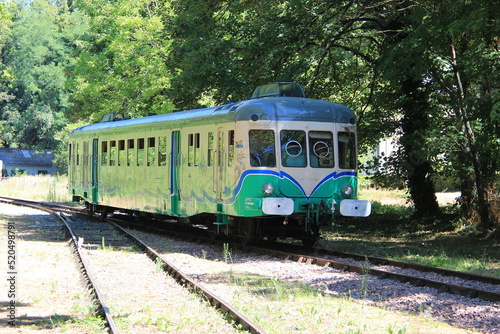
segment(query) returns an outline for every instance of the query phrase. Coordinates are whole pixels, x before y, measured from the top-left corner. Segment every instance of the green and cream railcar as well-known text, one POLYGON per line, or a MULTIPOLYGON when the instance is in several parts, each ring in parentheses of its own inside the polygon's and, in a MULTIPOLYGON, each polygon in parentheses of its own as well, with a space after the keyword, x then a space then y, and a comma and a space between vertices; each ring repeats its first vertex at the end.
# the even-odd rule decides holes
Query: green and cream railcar
POLYGON ((214 232, 230 234, 246 238, 263 237, 296 237, 310 243, 318 236, 319 226, 339 214, 350 216, 367 216, 370 212, 370 202, 357 200, 356 137, 356 123, 354 113, 346 107, 325 101, 305 98, 301 86, 293 83, 277 83, 257 88, 251 99, 212 108, 207 108, 134 119, 121 119, 89 125, 73 130, 70 136, 69 155, 69 187, 75 199, 84 200, 91 210, 104 213, 116 210, 156 214, 184 218, 188 221, 207 224, 214 232))

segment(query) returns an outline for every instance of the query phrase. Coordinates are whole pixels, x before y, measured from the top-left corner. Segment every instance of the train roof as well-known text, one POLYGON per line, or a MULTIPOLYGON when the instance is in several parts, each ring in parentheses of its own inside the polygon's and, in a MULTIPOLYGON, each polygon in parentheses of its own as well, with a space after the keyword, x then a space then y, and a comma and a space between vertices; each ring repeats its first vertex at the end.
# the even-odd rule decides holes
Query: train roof
POLYGON ((162 122, 169 122, 171 127, 182 127, 196 125, 218 124, 227 122, 264 120, 268 121, 279 120, 307 122, 326 122, 352 124, 356 123, 353 111, 347 107, 336 103, 300 97, 278 96, 267 96, 226 104, 221 106, 183 111, 131 119, 126 119, 96 123, 75 129, 70 133, 75 133, 91 131, 103 131, 115 129, 134 127, 149 127, 162 122))

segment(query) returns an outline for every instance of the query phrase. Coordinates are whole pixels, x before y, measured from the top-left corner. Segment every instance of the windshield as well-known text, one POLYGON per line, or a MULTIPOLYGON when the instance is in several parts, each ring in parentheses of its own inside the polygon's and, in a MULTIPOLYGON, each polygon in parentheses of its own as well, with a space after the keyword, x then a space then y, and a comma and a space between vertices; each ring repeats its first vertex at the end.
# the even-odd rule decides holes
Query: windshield
POLYGON ((285 167, 304 167, 307 165, 306 150, 306 138, 305 131, 291 130, 283 130, 280 134, 281 147, 282 157, 282 165, 285 167))
POLYGON ((250 159, 250 165, 253 167, 276 167, 275 141, 275 136, 273 130, 251 130, 249 133, 250 159))

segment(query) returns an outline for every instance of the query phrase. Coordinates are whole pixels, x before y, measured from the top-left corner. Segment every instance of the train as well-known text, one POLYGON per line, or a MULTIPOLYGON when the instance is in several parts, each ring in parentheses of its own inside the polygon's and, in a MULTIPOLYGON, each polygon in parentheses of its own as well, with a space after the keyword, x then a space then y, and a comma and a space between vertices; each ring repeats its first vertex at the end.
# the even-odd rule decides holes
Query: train
POLYGON ((322 100, 307 98, 300 84, 293 82, 276 82, 257 87, 250 98, 236 102, 228 102, 223 105, 135 118, 131 118, 120 112, 104 115, 101 122, 73 129, 69 134, 68 171, 69 190, 74 200, 84 202, 89 212, 104 215, 115 212, 141 216, 145 215, 203 227, 214 237, 222 236, 238 238, 245 242, 266 239, 291 238, 300 240, 307 245, 313 245, 320 236, 320 227, 334 222, 339 216, 366 217, 371 213, 371 202, 357 199, 358 185, 357 156, 357 124, 354 112, 346 106, 322 100))

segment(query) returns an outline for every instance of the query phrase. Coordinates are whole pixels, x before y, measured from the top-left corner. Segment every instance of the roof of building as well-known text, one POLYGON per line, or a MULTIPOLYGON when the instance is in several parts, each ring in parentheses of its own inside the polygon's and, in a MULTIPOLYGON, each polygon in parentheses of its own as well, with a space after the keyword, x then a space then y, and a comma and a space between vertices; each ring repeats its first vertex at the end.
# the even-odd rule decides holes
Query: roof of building
POLYGON ((14 165, 37 166, 52 167, 53 154, 51 150, 38 151, 30 149, 0 148, 0 160, 2 160, 4 165, 14 165))

